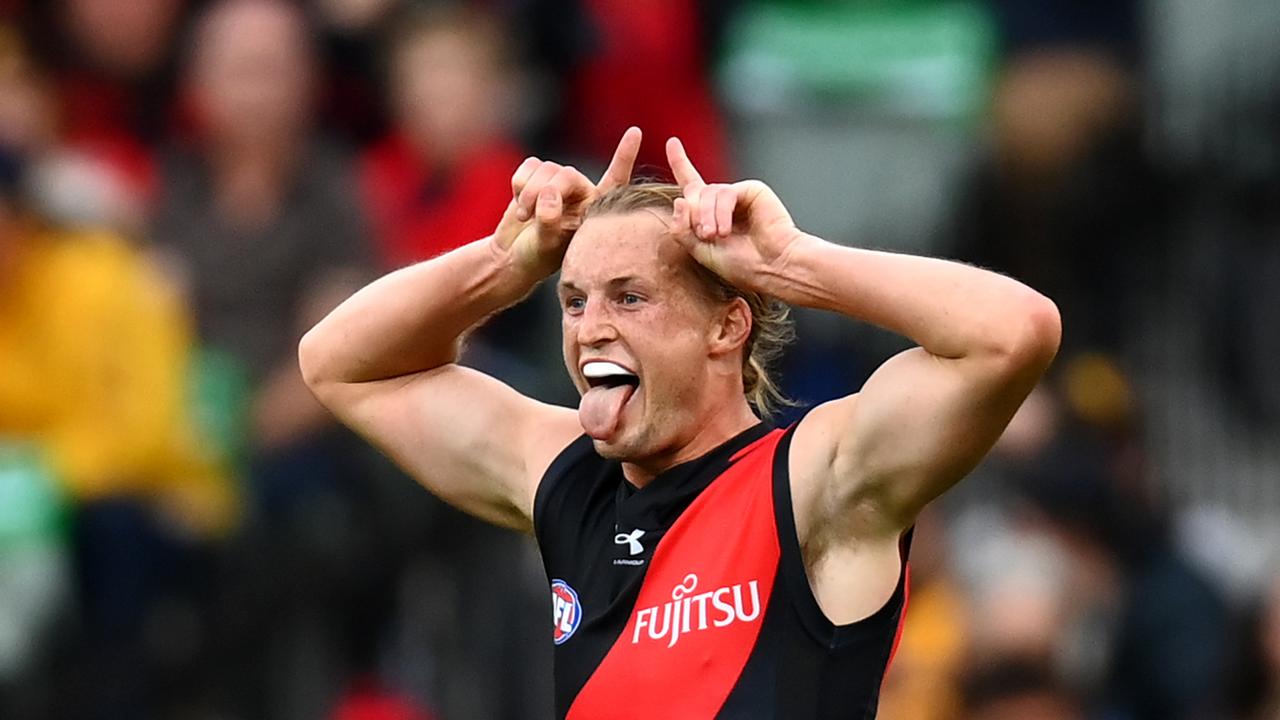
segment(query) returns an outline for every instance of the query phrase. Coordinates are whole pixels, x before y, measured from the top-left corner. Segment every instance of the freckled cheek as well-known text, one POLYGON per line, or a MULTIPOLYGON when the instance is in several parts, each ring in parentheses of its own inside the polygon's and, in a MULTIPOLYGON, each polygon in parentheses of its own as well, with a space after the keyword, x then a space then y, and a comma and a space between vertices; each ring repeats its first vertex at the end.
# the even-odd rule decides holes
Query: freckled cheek
POLYGON ((691 336, 681 333, 673 335, 660 333, 647 338, 644 347, 648 350, 641 359, 645 372, 648 396, 661 405, 681 405, 697 394, 695 378, 699 377, 699 368, 695 359, 696 347, 691 336))
POLYGON ((566 366, 566 370, 569 371, 571 379, 575 377, 570 368, 576 367, 578 356, 577 333, 576 326, 572 323, 571 319, 566 316, 562 321, 562 353, 566 366))

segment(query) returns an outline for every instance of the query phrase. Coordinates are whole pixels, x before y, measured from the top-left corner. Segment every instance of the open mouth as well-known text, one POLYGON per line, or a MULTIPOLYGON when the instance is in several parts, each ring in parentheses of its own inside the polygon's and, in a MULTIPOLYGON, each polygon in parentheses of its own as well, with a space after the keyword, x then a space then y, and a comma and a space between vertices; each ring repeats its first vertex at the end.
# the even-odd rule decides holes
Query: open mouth
POLYGON ((592 360, 583 363, 581 371, 588 385, 579 404, 579 417, 585 431, 595 440, 607 441, 614 436, 620 425, 624 411, 639 386, 639 375, 620 364, 603 360, 592 360))
POLYGON ((639 379, 637 375, 621 365, 608 361, 591 361, 584 364, 581 371, 590 388, 614 388, 624 386, 630 386, 635 389, 639 384, 639 379))

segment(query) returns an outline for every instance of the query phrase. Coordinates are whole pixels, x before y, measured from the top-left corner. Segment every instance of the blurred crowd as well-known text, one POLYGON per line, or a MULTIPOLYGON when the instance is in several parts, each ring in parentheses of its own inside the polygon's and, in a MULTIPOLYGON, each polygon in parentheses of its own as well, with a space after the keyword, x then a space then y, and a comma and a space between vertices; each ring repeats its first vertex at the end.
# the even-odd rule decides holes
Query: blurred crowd
MULTIPOLYGON (((1051 296, 1062 309, 1066 339, 1059 361, 979 470, 919 519, 906 632, 881 694, 885 720, 1280 720, 1280 494, 1264 460, 1280 436, 1280 385, 1271 362, 1280 296, 1280 88, 1280 15, 1254 2, 1223 42, 1238 42, 1235 94, 1175 93, 1162 80, 1181 55, 1149 37, 1157 27, 1195 37, 1206 14, 1184 0, 757 0, 0 0, 0 718, 396 720, 551 717, 546 584, 530 540, 486 527, 437 502, 327 415, 301 383, 294 352, 302 332, 366 280, 488 234, 509 200, 511 172, 530 153, 599 172, 627 125, 645 130, 640 172, 663 178, 662 138, 680 135, 709 180, 805 175, 811 168, 769 161, 748 139, 778 117, 806 116, 785 137, 827 154, 831 126, 857 140, 886 128, 962 138, 967 151, 953 167, 954 189, 920 200, 944 209, 919 248, 1007 272, 1051 296), (767 63, 770 24, 817 43, 832 28, 902 29, 925 40, 911 72, 887 73, 891 92, 918 82, 940 33, 913 32, 959 19, 966 38, 990 37, 971 111, 921 117, 829 75, 817 93, 767 63), (1224 471, 1211 488, 1243 483, 1262 501, 1205 518, 1213 495, 1178 493, 1151 418, 1182 391, 1157 349, 1208 325, 1197 341, 1214 347, 1191 376, 1260 447, 1253 476, 1224 471), (1186 282, 1181 274, 1209 265, 1218 282, 1186 282)), ((578 403, 560 364, 557 308, 541 291, 476 332, 464 360, 547 402, 578 403)), ((902 340, 799 312, 799 343, 782 362, 783 386, 803 407, 854 390, 902 340)), ((850 187, 897 184, 871 164, 838 170, 851 184, 780 182, 783 200, 827 199, 837 208, 870 204, 850 187)), ((842 243, 891 247, 895 229, 920 227, 907 210, 842 243)), ((881 61, 852 50, 844 70, 881 61)))

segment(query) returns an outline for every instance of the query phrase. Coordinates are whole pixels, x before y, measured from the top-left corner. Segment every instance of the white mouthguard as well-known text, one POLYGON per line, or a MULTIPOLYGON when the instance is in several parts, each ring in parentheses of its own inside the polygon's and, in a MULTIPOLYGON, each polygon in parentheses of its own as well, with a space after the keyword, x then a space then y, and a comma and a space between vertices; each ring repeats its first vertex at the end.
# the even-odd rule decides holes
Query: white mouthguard
POLYGON ((594 379, 618 375, 624 375, 634 377, 634 373, 615 363, 606 361, 593 361, 586 363, 583 367, 582 372, 585 377, 594 379))

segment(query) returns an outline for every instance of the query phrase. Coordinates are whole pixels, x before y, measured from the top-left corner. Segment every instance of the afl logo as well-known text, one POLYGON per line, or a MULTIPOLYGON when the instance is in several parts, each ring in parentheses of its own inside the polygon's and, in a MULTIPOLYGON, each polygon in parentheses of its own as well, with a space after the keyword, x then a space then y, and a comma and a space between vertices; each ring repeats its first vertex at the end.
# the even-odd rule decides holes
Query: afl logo
POLYGON ((556 645, 562 644, 572 636, 580 624, 582 609, 577 593, 564 580, 556 579, 552 581, 551 590, 553 613, 553 640, 556 645))

